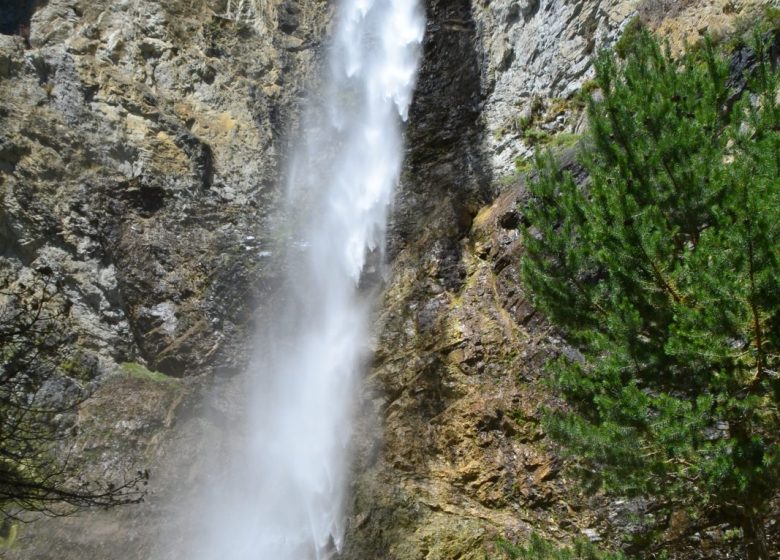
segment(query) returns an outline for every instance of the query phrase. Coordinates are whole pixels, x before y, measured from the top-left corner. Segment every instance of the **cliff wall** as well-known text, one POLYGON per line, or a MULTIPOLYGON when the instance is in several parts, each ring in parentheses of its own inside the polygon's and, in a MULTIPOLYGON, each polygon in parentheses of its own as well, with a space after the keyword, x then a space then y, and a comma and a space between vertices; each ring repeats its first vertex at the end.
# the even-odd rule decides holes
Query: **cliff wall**
MULTIPOLYGON (((332 5, 318 0, 253 1, 201 0, 52 0, 38 3, 29 22, 22 13, 6 26, 18 35, 0 35, 0 270, 22 281, 51 268, 72 301, 76 335, 71 351, 95 372, 96 397, 78 413, 75 448, 91 473, 101 476, 143 466, 152 471, 152 493, 146 505, 38 523, 23 530, 9 558, 149 558, 155 542, 166 543, 154 558, 175 558, 182 545, 169 499, 178 486, 209 484, 200 467, 204 438, 230 433, 231 373, 242 369, 253 310, 274 288, 279 227, 268 219, 277 198, 286 145, 307 81, 313 81, 332 5), (203 403, 204 387, 222 396, 203 403)), ((563 147, 585 127, 577 93, 591 77, 591 55, 617 38, 626 22, 638 12, 677 47, 706 30, 725 33, 764 2, 747 0, 427 0, 428 26, 418 88, 407 129, 408 157, 392 218, 387 283, 377 314, 375 352, 360 406, 352 506, 345 559, 463 559, 491 557, 498 536, 522 540, 533 530, 560 541, 579 535, 610 542, 614 528, 630 523, 642 504, 609 504, 599 496, 579 496, 540 427, 539 406, 552 401, 542 384, 542 364, 552 354, 571 351, 533 310, 519 280, 518 202, 524 195, 523 165, 537 144, 559 138, 563 147)))

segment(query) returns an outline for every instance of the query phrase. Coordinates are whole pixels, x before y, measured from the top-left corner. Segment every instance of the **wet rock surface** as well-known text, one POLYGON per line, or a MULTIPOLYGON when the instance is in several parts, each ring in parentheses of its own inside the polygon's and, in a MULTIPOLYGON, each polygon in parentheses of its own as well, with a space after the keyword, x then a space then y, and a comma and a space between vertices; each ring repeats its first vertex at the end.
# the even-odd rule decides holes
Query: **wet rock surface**
POLYGON ((455 241, 442 235, 452 226, 448 215, 435 213, 418 240, 407 245, 393 263, 393 275, 384 296, 373 366, 366 384, 361 418, 381 418, 381 426, 363 420, 356 474, 354 507, 345 558, 481 558, 494 548, 499 536, 523 540, 534 530, 560 540, 590 528, 597 518, 561 473, 562 463, 546 442, 540 423, 542 406, 554 404, 542 383, 544 361, 568 348, 534 310, 520 283, 518 262, 523 249, 514 217, 526 191, 521 181, 474 215, 470 228, 455 241))

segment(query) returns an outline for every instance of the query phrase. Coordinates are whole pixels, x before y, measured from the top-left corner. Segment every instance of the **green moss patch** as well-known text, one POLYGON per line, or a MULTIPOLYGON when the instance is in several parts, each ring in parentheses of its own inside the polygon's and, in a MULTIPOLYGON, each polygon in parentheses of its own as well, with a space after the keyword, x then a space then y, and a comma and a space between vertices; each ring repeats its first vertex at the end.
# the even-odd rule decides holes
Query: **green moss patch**
POLYGON ((141 364, 134 362, 125 362, 120 365, 120 370, 126 375, 133 378, 150 381, 156 383, 177 386, 181 385, 181 381, 177 379, 160 372, 150 370, 141 364))
POLYGON ((0 523, 0 550, 6 550, 11 548, 15 544, 18 534, 18 525, 7 519, 0 523))

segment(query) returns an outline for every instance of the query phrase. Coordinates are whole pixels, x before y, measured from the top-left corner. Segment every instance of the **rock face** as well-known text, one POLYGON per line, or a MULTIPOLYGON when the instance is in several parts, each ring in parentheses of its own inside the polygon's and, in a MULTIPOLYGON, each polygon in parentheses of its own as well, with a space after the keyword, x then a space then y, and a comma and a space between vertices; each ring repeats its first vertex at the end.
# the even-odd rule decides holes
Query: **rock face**
MULTIPOLYGON (((531 125, 551 134, 582 131, 581 108, 576 107, 576 91, 592 76, 591 57, 598 48, 614 40, 628 20, 639 12, 650 25, 679 32, 668 36, 676 49, 686 22, 697 20, 701 25, 688 31, 694 40, 707 24, 712 32, 733 27, 735 14, 750 15, 756 2, 685 2, 664 14, 664 2, 603 1, 430 1, 423 64, 407 137, 409 155, 395 214, 391 271, 378 317, 376 352, 363 397, 352 510, 345 559, 478 559, 503 557, 495 550, 499 537, 525 541, 533 530, 559 542, 579 537, 616 546, 614 530, 640 529, 635 517, 643 515, 642 503, 608 502, 601 496, 582 496, 565 474, 564 463, 541 429, 541 407, 555 403, 543 384, 543 362, 561 353, 575 360, 578 356, 533 309, 518 274, 523 249, 518 230, 524 223, 518 208, 526 195, 525 178, 515 171, 515 159, 524 157, 532 147, 522 133, 531 125)), ((562 150, 562 163, 578 174, 572 150, 562 150)), ((681 558, 707 557, 706 547, 683 551, 681 558)), ((717 548, 710 557, 723 557, 717 548)))
POLYGON ((572 109, 572 97, 593 77, 592 56, 616 40, 629 20, 636 15, 669 41, 674 50, 680 51, 685 43, 696 43, 705 31, 715 36, 731 33, 742 17, 746 22, 765 1, 758 0, 577 0, 568 2, 556 0, 497 0, 472 3, 477 30, 483 85, 483 118, 487 133, 485 138, 489 156, 487 162, 498 177, 513 172, 517 156, 528 157, 533 153, 533 146, 524 135, 529 118, 543 109, 549 114, 541 128, 548 133, 581 131, 580 112, 572 109))
MULTIPOLYGON (((497 65, 491 49, 501 35, 523 36, 525 23, 533 20, 540 6, 504 3, 428 2, 428 27, 420 76, 408 132, 409 155, 393 224, 391 276, 379 314, 375 361, 366 383, 355 478, 355 503, 344 557, 351 559, 483 558, 501 536, 523 539, 533 528, 559 539, 591 527, 596 516, 573 509, 582 505, 559 477, 561 461, 548 452, 539 424, 539 406, 551 399, 538 383, 544 360, 565 348, 535 314, 519 282, 519 216, 515 207, 525 191, 522 183, 500 186, 490 139, 491 117, 501 111, 493 99, 519 75, 529 77, 534 70, 510 61, 497 65), (381 418, 381 424, 371 426, 370 418, 381 418)), ((555 69, 545 63, 533 88, 553 88, 556 81, 574 79, 573 74, 555 78, 555 69)), ((565 9, 554 1, 543 14, 565 9)), ((563 64, 554 53, 547 58, 563 64)), ((554 18, 549 26, 564 25, 554 18)))
MULTIPOLYGON (((93 402, 79 413, 80 435, 74 445, 95 476, 146 466, 154 473, 149 505, 37 524, 23 531, 9 558, 178 558, 183 543, 173 540, 153 555, 151 551, 178 513, 164 504, 177 485, 207 484, 198 470, 205 434, 229 433, 231 379, 219 373, 239 370, 247 357, 245 333, 254 308, 273 289, 277 267, 275 248, 284 230, 268 219, 277 197, 288 133, 293 129, 306 80, 316 79, 315 67, 332 6, 320 0, 53 0, 22 3, 0 23, 0 47, 0 268, 22 279, 48 268, 63 280, 63 291, 72 301, 78 351, 95 358, 99 389, 93 402), (230 387, 205 405, 198 394, 205 378, 230 387), (216 407, 221 423, 203 419, 208 407, 216 407)), ((386 290, 377 312, 376 352, 365 385, 356 440, 357 454, 345 560, 480 559, 492 553, 498 536, 522 540, 533 530, 562 541, 578 535, 609 540, 609 523, 636 510, 637 504, 607 504, 598 497, 578 497, 539 425, 541 406, 552 402, 541 381, 543 361, 560 351, 577 358, 533 310, 518 275, 524 182, 517 171, 540 135, 577 134, 584 125, 575 93, 591 78, 591 55, 617 38, 626 22, 638 12, 678 47, 686 33, 694 40, 703 29, 726 31, 763 1, 750 0, 427 0, 428 26, 418 87, 407 130, 408 158, 392 220, 386 290)))
MULTIPOLYGON (((522 137, 523 127, 517 122, 523 116, 533 114, 535 104, 556 99, 569 99, 592 74, 592 54, 615 41, 624 25, 635 13, 640 2, 636 0, 582 0, 571 2, 543 0, 503 0, 475 3, 475 18, 479 32, 480 51, 484 57, 485 107, 483 115, 488 133, 486 138, 490 153, 489 161, 498 175, 512 171, 518 153, 528 154, 532 152, 522 137)), ((558 129, 571 128, 578 123, 562 120, 556 123, 558 129)))
POLYGON ((291 12, 266 2, 266 11, 251 19, 233 19, 219 2, 88 2, 53 0, 40 7, 32 17, 29 41, 19 36, 0 36, 0 182, 3 264, 17 263, 27 267, 49 266, 66 283, 85 346, 97 353, 105 371, 119 362, 140 361, 168 375, 185 376, 200 373, 213 362, 223 341, 242 320, 243 295, 269 267, 263 259, 272 235, 262 221, 273 202, 282 142, 316 52, 326 9, 316 2, 291 12))
MULTIPOLYGON (((61 281, 63 294, 72 301, 73 349, 95 363, 97 394, 79 413, 75 424, 81 434, 72 445, 88 472, 97 478, 146 466, 152 471, 152 495, 177 478, 166 458, 175 453, 193 465, 202 451, 202 429, 184 421, 203 407, 196 396, 205 374, 239 370, 247 355, 245 333, 254 308, 272 288, 276 274, 276 235, 266 219, 276 200, 287 136, 294 126, 306 80, 313 79, 330 7, 321 1, 248 2, 232 3, 221 0, 53 0, 3 3, 0 38, 0 276, 27 282, 46 269, 61 281), (164 444, 169 435, 185 443, 173 450, 164 444)), ((149 542, 142 536, 159 500, 149 508, 39 524, 21 532, 15 554, 23 558, 149 558, 149 542), (137 536, 118 530, 114 549, 101 536, 119 524, 137 529, 137 536)))

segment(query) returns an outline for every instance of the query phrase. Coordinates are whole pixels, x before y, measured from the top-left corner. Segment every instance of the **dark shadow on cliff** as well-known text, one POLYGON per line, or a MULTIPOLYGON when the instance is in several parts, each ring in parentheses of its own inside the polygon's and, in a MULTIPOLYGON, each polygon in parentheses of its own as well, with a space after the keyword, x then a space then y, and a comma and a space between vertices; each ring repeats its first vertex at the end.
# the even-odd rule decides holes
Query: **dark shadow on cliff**
POLYGON ((406 135, 407 152, 405 166, 395 208, 392 214, 389 239, 389 257, 391 261, 412 240, 416 240, 424 229, 451 238, 460 238, 468 232, 472 219, 478 208, 489 200, 491 180, 489 168, 485 164, 483 141, 485 132, 481 119, 482 95, 481 72, 475 27, 470 2, 463 0, 452 1, 428 0, 426 9, 428 20, 417 87, 410 113, 406 135))
POLYGON ((0 34, 13 35, 19 35, 28 38, 30 30, 30 21, 35 10, 44 5, 47 0, 4 0, 3 6, 0 6, 0 34))

